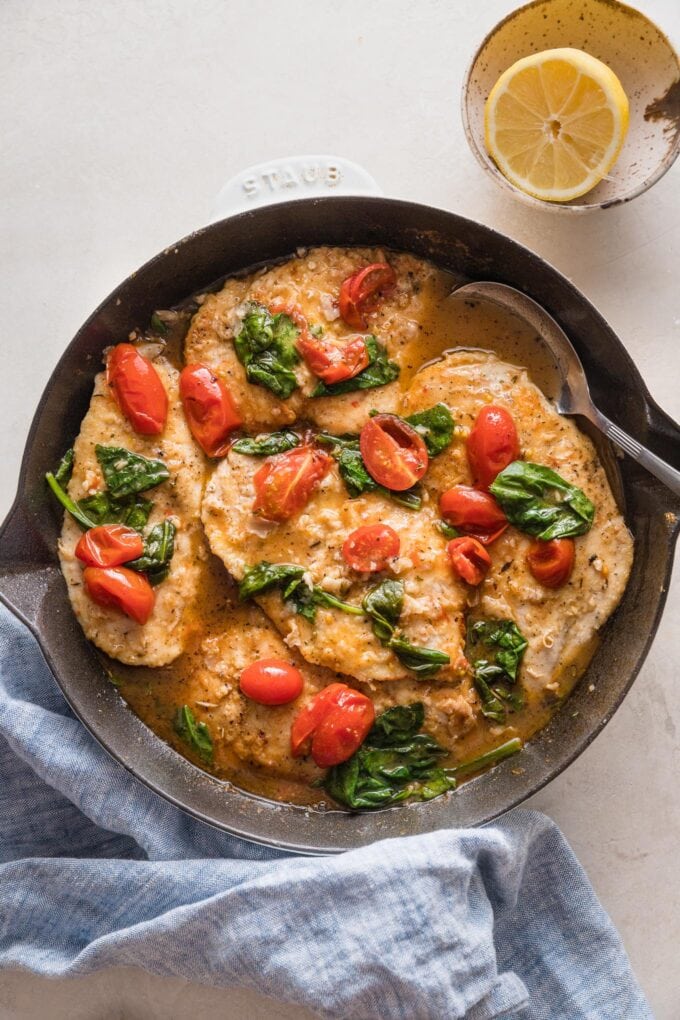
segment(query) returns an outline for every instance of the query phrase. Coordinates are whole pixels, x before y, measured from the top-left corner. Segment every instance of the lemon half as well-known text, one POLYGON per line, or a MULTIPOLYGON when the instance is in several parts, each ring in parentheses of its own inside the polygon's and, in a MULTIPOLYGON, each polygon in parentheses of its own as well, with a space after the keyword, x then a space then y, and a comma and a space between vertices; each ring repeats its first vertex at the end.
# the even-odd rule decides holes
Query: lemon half
POLYGON ((532 196, 549 202, 565 202, 583 195, 595 186, 609 171, 618 157, 627 132, 629 117, 629 102, 619 79, 607 65, 581 50, 570 48, 558 48, 537 53, 519 60, 502 74, 492 89, 485 106, 485 137, 487 150, 505 177, 518 188, 532 196))

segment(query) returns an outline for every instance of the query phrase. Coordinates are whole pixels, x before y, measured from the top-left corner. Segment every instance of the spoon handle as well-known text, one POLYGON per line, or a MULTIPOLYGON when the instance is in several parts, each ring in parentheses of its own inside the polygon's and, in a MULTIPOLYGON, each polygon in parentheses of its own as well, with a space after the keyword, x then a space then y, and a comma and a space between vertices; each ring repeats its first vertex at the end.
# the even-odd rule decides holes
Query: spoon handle
POLYGON ((605 435, 609 439, 621 449, 666 485, 671 491, 680 497, 680 472, 653 453, 630 436, 600 412, 596 410, 592 420, 605 435))

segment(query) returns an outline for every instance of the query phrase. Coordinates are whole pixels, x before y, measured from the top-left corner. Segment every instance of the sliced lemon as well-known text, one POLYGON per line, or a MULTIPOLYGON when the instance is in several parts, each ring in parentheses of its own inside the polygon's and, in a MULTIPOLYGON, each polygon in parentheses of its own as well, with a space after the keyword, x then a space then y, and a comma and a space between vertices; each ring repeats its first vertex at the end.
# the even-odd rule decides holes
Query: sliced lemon
POLYGON ((510 182, 529 195, 549 202, 565 202, 583 195, 594 187, 609 171, 618 157, 628 128, 629 106, 625 91, 615 73, 601 61, 578 49, 560 48, 545 51, 520 59, 502 74, 492 89, 485 106, 485 138, 488 151, 499 169, 510 182))

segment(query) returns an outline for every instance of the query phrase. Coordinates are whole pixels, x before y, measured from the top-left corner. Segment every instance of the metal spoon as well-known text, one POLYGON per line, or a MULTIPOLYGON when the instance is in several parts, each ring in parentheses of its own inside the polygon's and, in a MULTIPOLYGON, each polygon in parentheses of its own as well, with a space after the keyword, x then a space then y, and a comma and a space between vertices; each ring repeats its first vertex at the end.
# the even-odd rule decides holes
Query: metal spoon
POLYGON ((511 286, 489 281, 462 284, 451 292, 451 296, 469 299, 485 299, 505 308, 524 321, 536 332, 553 356, 561 382, 561 389, 554 402, 558 412, 567 415, 580 415, 586 418, 617 446, 659 479, 676 495, 680 495, 680 472, 661 459, 630 436, 598 410, 593 403, 582 364, 568 337, 552 316, 533 299, 511 286))

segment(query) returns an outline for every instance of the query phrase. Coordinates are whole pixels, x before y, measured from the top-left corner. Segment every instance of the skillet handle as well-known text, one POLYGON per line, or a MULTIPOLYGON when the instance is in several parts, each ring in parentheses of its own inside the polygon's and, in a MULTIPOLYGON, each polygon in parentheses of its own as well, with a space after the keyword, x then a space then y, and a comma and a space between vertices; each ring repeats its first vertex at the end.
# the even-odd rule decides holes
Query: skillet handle
POLYGON ((54 554, 48 549, 42 536, 36 528, 29 511, 23 503, 17 500, 0 528, 0 601, 38 636, 42 606, 51 587, 59 581, 59 570, 54 561, 54 554))
POLYGON ((347 159, 330 155, 310 155, 283 157, 249 167, 230 179, 223 187, 215 201, 211 218, 213 222, 244 211, 293 199, 334 195, 373 195, 382 196, 383 192, 371 175, 359 165, 347 159))

